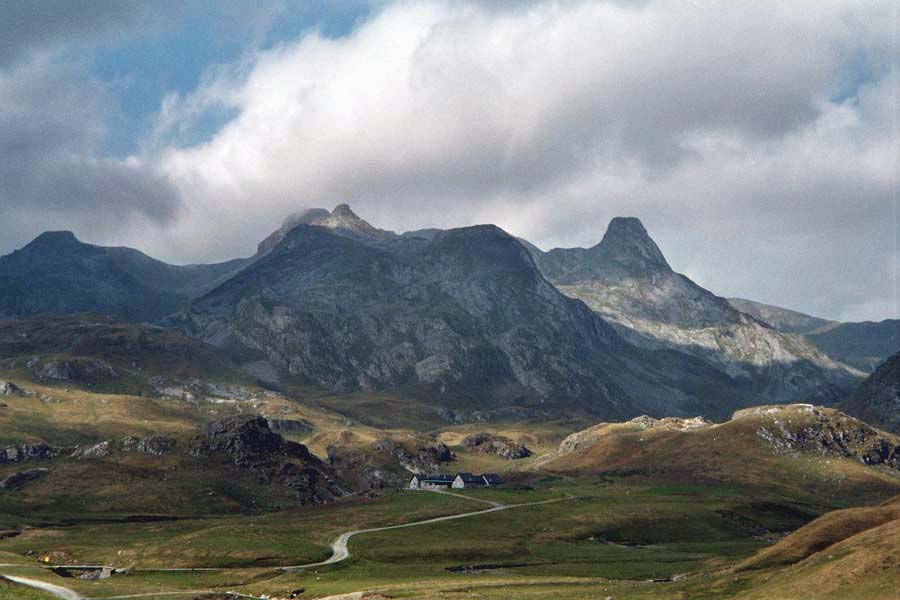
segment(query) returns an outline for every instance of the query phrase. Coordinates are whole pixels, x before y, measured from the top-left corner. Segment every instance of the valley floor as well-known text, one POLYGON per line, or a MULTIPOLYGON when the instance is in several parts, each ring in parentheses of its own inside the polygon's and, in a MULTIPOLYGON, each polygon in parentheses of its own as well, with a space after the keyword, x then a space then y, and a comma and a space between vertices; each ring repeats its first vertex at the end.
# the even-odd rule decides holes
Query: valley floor
MULTIPOLYGON (((86 598, 217 598, 229 590, 250 596, 317 598, 366 591, 374 598, 470 599, 551 598, 562 600, 605 598, 723 599, 730 598, 847 598, 822 588, 809 588, 807 595, 757 595, 754 590, 784 576, 779 569, 732 571, 728 569, 774 541, 751 534, 751 523, 766 525, 772 530, 795 526, 802 510, 814 511, 816 507, 790 506, 773 497, 746 502, 742 489, 640 486, 613 481, 569 482, 554 479, 532 489, 462 491, 458 496, 421 492, 394 492, 376 500, 343 502, 332 505, 265 515, 145 522, 71 522, 38 526, 0 542, 3 563, 2 574, 39 580, 69 589, 86 598), (74 564, 110 565, 127 570, 108 579, 94 581, 60 576, 37 562, 49 559, 50 551, 74 564), (328 564, 328 544, 349 528, 366 529, 377 526, 388 528, 360 533, 348 540, 349 558, 328 564), (280 567, 323 561, 327 563, 285 570, 280 567), (390 527, 424 519, 429 521, 414 527, 390 527), (499 502, 501 506, 484 508, 484 501, 499 502)), ((889 598, 900 582, 898 570, 875 573, 854 598, 889 598)))

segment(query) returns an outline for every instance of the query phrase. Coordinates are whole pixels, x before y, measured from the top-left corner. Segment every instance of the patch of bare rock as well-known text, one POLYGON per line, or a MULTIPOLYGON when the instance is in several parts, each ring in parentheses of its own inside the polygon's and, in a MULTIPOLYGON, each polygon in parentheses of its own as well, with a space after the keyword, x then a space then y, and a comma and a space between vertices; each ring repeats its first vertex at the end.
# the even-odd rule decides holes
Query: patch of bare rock
POLYGON ((525 458, 531 455, 532 451, 522 444, 507 437, 484 432, 479 432, 466 437, 462 442, 462 446, 467 450, 474 453, 485 454, 491 454, 503 457, 509 460, 513 460, 525 458))

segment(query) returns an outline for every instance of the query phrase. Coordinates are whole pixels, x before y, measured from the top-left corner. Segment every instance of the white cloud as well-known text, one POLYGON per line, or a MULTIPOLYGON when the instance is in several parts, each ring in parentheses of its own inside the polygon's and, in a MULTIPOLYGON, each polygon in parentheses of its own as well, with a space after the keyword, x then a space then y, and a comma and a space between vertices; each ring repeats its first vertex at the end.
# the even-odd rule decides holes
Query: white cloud
POLYGON ((187 207, 181 220, 164 235, 150 231, 141 245, 167 258, 230 258, 238 245, 246 253, 288 213, 302 206, 328 206, 347 201, 378 225, 400 229, 493 222, 545 246, 596 243, 609 217, 629 213, 643 218, 674 265, 696 273, 701 283, 720 293, 748 296, 836 317, 847 311, 876 318, 897 307, 890 275, 871 267, 895 252, 897 168, 897 48, 891 26, 897 7, 890 1, 722 2, 662 0, 643 2, 403 2, 388 6, 346 38, 328 39, 314 33, 250 57, 249 61, 213 72, 192 96, 170 98, 161 115, 151 156, 179 186, 187 207), (189 147, 166 143, 210 108, 236 109, 238 115, 207 143, 189 147))

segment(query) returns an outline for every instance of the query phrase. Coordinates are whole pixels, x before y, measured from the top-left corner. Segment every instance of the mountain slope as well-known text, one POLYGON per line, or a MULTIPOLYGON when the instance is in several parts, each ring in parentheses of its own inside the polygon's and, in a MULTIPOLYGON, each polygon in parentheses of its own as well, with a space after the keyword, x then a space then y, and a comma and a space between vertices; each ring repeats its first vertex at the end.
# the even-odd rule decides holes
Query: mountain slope
POLYGON ((104 248, 82 243, 70 232, 48 232, 38 237, 22 249, 0 258, 0 319, 14 319, 40 314, 65 314, 90 311, 138 321, 155 320, 177 309, 183 300, 178 294, 154 289, 119 267, 104 248))
POLYGON ((808 333, 805 337, 812 344, 830 356, 868 373, 872 371, 888 357, 900 350, 900 319, 889 319, 879 322, 841 323, 808 333))
POLYGON ((734 308, 726 299, 716 296, 670 268, 658 247, 638 219, 618 217, 612 220, 601 242, 592 248, 555 249, 545 253, 531 246, 531 250, 542 272, 565 294, 580 299, 615 326, 628 341, 646 348, 670 348, 696 356, 773 402, 808 400, 828 402, 840 399, 855 385, 861 375, 850 368, 833 360, 799 337, 779 332, 734 308))
POLYGON ((900 434, 900 353, 897 353, 884 362, 871 376, 866 379, 854 393, 852 397, 844 403, 843 408, 849 413, 877 427, 900 434))
POLYGON ((796 311, 741 298, 728 298, 729 303, 741 312, 748 314, 782 332, 789 333, 805 334, 827 326, 837 325, 836 322, 812 316, 796 311))
POLYGON ((255 360, 262 360, 301 381, 337 391, 394 389, 425 397, 434 404, 472 409, 512 408, 545 413, 551 404, 608 415, 632 415, 642 411, 679 414, 689 411, 719 414, 736 403, 745 405, 753 400, 728 379, 697 360, 679 353, 641 351, 631 346, 582 303, 560 294, 538 271, 528 251, 519 242, 495 226, 478 226, 420 235, 361 237, 327 227, 301 224, 289 231, 264 257, 194 303, 177 322, 187 333, 255 360))
POLYGON ((253 259, 239 259, 218 264, 180 266, 168 265, 131 248, 98 246, 80 242, 70 231, 45 232, 23 248, 0 258, 0 319, 13 319, 45 314, 60 315, 90 312, 114 316, 132 321, 155 321, 180 309, 192 298, 205 292, 227 279, 253 259))
POLYGON ((743 299, 732 298, 728 301, 740 311, 748 314, 782 332, 802 334, 808 342, 832 358, 869 374, 889 356, 900 350, 900 319, 889 319, 879 322, 842 323, 818 318, 791 310, 743 299))

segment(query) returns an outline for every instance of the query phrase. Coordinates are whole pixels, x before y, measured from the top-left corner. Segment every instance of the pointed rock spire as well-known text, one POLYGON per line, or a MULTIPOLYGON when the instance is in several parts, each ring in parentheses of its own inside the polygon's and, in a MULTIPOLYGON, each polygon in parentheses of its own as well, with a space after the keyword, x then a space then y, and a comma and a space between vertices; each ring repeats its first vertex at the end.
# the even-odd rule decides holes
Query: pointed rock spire
POLYGON ((604 259, 629 267, 670 270, 670 268, 665 258, 657 245, 649 235, 640 220, 634 217, 615 217, 611 221, 602 240, 595 248, 602 254, 604 259))

